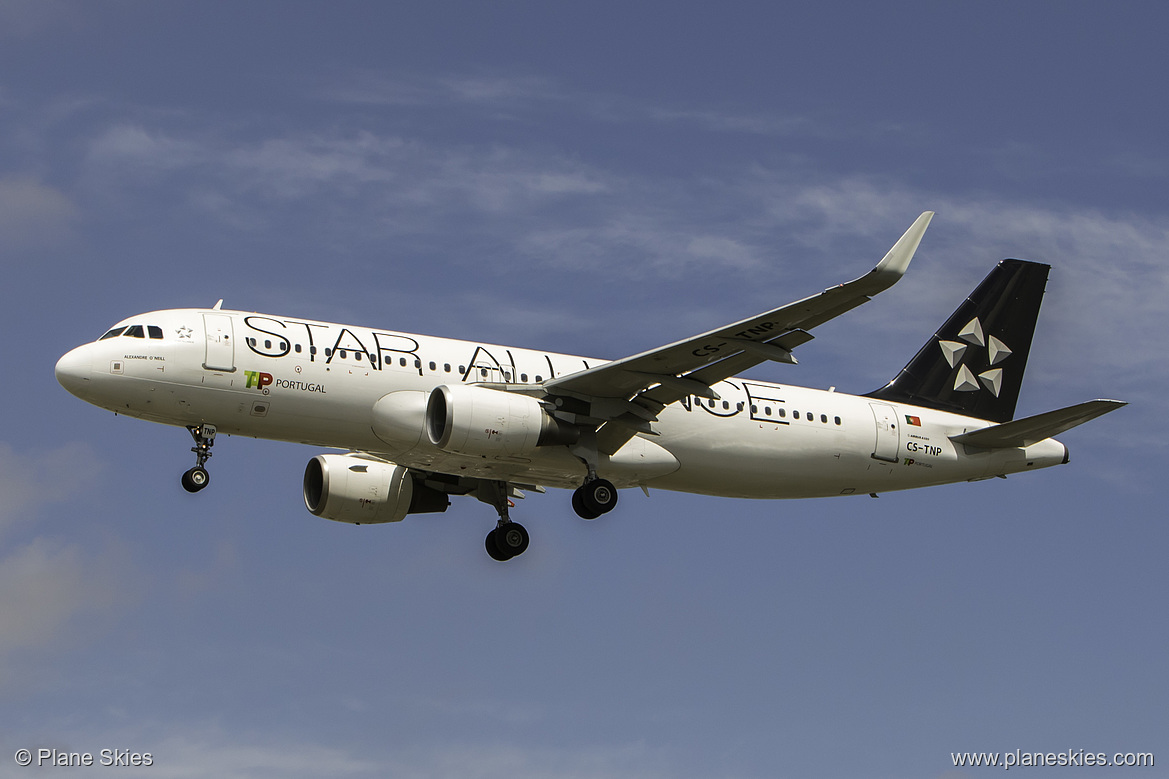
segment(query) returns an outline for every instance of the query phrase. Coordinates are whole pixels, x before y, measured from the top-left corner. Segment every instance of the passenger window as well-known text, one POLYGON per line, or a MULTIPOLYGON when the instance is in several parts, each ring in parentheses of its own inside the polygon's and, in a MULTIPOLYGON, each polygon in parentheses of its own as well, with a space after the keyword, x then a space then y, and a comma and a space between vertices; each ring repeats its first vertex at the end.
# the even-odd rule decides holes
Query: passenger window
POLYGON ((465 366, 461 365, 457 367, 460 374, 464 374, 466 373, 465 366))
POLYGON ((538 383, 539 383, 543 381, 542 377, 540 375, 536 375, 534 380, 538 383))
POLYGON ((444 372, 448 373, 452 370, 450 364, 444 364, 444 372))
POLYGON ((764 407, 764 414, 771 417, 772 411, 771 407, 764 407))
POLYGON ((264 348, 269 350, 272 348, 272 344, 271 340, 265 340, 264 344, 264 348))
POLYGON ((123 327, 119 327, 110 330, 98 339, 100 340, 104 340, 112 338, 117 337, 123 334, 127 328, 123 327))
POLYGON ((841 418, 837 415, 834 419, 834 421, 837 426, 841 425, 841 418))
POLYGON ((520 378, 522 383, 527 383, 528 381, 528 375, 525 373, 521 373, 520 378))
POLYGON ((826 424, 828 420, 826 415, 822 414, 821 415, 821 422, 826 424))
POLYGON ((148 334, 151 339, 163 339, 163 332, 161 327, 155 326, 147 326, 148 334))
POLYGON ((407 363, 406 358, 401 356, 400 361, 400 366, 402 367, 406 367, 407 363))
POLYGON ((128 328, 125 333, 125 337, 144 338, 145 336, 142 325, 136 325, 128 328))
POLYGON ((363 353, 355 351, 354 356, 356 361, 361 361, 363 353))
POLYGON ((428 364, 428 366, 430 371, 435 371, 437 366, 435 362, 431 361, 428 364))
POLYGON ((299 343, 294 346, 294 351, 298 354, 302 352, 302 347, 299 343))
POLYGON ((315 356, 318 352, 317 347, 315 346, 310 346, 309 351, 310 355, 315 356))
POLYGON ((327 358, 331 357, 332 352, 331 348, 326 347, 324 351, 325 357, 327 358))

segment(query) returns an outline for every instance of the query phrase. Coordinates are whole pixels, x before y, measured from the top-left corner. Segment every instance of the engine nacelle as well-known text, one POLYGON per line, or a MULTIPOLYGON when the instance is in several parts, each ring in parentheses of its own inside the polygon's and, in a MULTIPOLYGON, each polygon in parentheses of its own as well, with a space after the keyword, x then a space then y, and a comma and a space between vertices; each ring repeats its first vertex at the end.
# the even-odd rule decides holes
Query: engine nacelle
POLYGON ((575 443, 580 438, 578 429, 549 415, 536 399, 523 394, 465 385, 441 385, 431 391, 426 410, 426 434, 431 443, 445 451, 458 454, 489 455, 522 455, 532 453, 537 447, 575 443))
POLYGON ((445 511, 450 502, 445 494, 416 483, 408 469, 398 464, 348 455, 317 455, 309 461, 304 474, 303 489, 305 505, 312 514, 332 520, 356 524, 369 524, 401 521, 408 513, 445 511))

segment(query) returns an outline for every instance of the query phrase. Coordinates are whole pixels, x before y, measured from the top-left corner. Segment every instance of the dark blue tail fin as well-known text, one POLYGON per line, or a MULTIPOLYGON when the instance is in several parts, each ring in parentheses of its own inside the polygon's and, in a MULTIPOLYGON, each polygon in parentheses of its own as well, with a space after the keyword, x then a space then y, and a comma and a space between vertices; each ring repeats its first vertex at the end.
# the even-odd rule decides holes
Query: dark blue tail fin
POLYGON ((952 412, 1000 423, 1013 419, 1050 265, 1014 259, 1008 259, 999 263, 929 341, 888 385, 867 395, 874 398, 952 412))

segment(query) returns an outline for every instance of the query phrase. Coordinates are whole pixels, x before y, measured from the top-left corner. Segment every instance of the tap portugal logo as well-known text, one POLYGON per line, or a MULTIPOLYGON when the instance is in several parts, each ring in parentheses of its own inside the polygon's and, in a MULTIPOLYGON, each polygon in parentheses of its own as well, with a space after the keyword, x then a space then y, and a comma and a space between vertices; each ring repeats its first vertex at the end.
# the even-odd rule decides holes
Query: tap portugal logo
POLYGON ((281 378, 276 378, 270 373, 244 370, 246 389, 257 389, 266 395, 270 392, 270 386, 285 390, 295 390, 325 394, 325 387, 321 384, 281 378))
POLYGON ((268 386, 273 383, 273 376, 269 373, 244 370, 246 382, 245 387, 258 389, 265 394, 269 394, 268 386))

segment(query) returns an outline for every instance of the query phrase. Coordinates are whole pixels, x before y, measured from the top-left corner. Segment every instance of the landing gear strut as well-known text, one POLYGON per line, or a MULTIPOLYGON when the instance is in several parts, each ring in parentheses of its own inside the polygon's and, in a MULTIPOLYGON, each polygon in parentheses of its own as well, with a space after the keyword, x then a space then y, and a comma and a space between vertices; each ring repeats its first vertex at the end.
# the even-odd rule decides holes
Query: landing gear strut
POLYGON ((529 546, 529 534, 523 526, 510 520, 509 514, 510 502, 508 495, 508 485, 504 482, 484 482, 480 485, 477 497, 482 501, 492 504, 500 515, 497 525, 486 537, 485 546, 487 553, 495 560, 502 562, 522 554, 529 546))
POLYGON ((187 426, 195 442, 195 446, 190 450, 196 454, 197 464, 182 475, 181 482, 185 490, 192 493, 198 492, 207 486, 210 478, 205 466, 206 461, 212 456, 211 447, 213 446, 216 433, 216 428, 211 424, 187 426))

